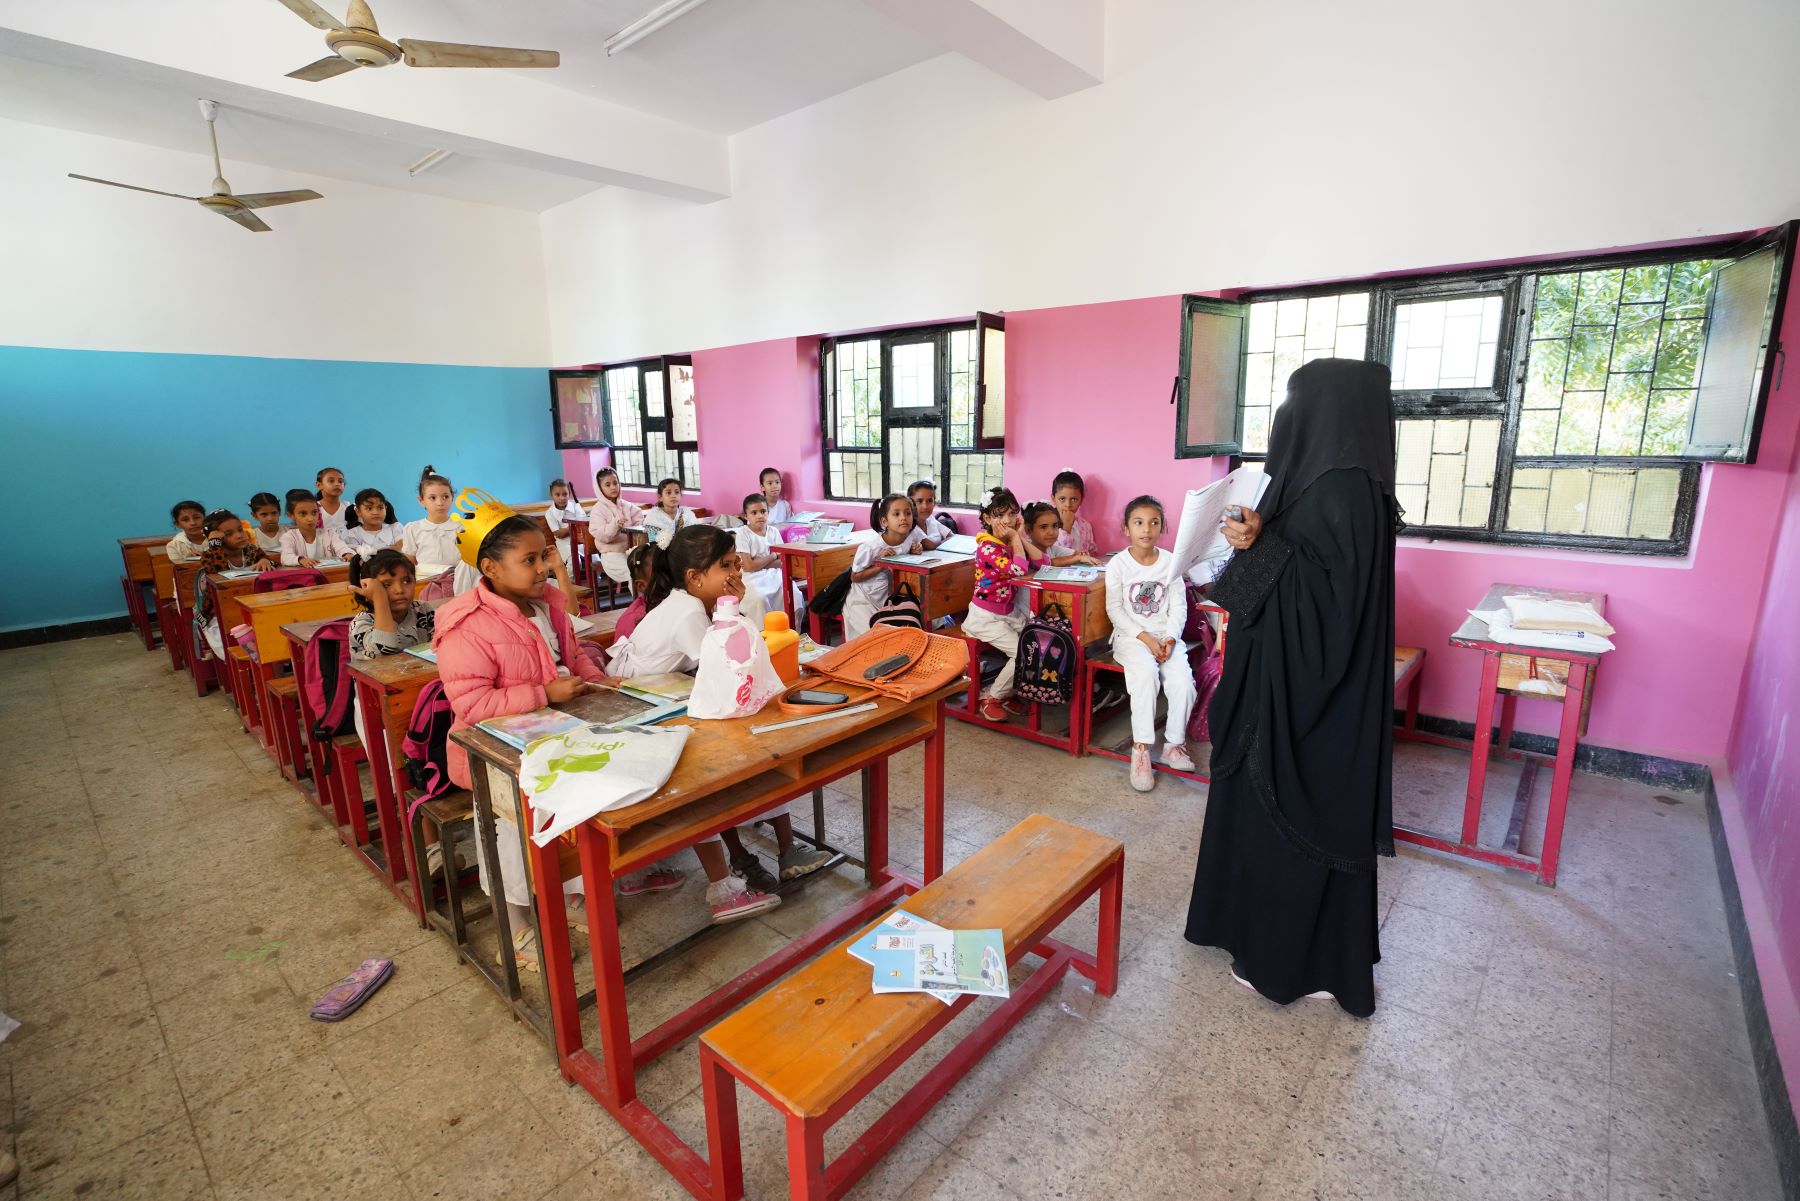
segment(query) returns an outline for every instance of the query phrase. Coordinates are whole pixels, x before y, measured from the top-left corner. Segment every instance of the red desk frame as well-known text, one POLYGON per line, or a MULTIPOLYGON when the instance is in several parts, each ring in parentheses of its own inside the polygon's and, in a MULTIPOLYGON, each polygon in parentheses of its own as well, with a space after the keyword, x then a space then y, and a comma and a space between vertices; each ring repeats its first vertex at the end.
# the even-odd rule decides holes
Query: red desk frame
MULTIPOLYGON (((598 1058, 584 1046, 569 934, 561 908, 561 889, 537 889, 539 939, 558 1063, 563 1079, 578 1083, 696 1198, 710 1199, 714 1182, 710 1165, 636 1095, 637 1072, 774 980, 888 910, 944 872, 944 699, 964 687, 959 683, 911 702, 880 701, 880 709, 855 720, 808 727, 804 748, 794 753, 792 764, 768 767, 791 780, 721 808, 733 784, 727 777, 688 804, 702 815, 674 828, 667 825, 681 810, 662 816, 662 837, 628 850, 620 843, 636 826, 605 827, 601 821, 627 819, 630 809, 603 814, 578 828, 577 841, 584 882, 602 1052, 598 1058), (831 781, 867 771, 867 871, 875 889, 648 1033, 634 1039, 630 1035, 614 881, 659 859, 775 810, 831 781), (888 867, 888 764, 894 753, 924 744, 924 837, 922 881, 888 867), (800 769, 801 756, 832 752, 854 738, 911 716, 928 720, 876 741, 870 749, 843 751, 817 773, 800 769)), ((509 778, 522 832, 530 829, 530 816, 516 784, 517 752, 476 729, 452 734, 469 751, 478 804, 493 805, 484 759, 509 778)), ((560 879, 557 846, 539 847, 526 839, 535 880, 560 879)))
MULTIPOLYGON (((1471 616, 1450 638, 1450 646, 1478 650, 1483 656, 1472 743, 1420 732, 1411 728, 1416 709, 1416 677, 1408 704, 1408 722, 1395 737, 1472 751, 1460 836, 1454 838, 1395 826, 1396 840, 1535 875, 1544 886, 1555 887, 1583 707, 1600 654, 1500 643, 1489 638, 1486 624, 1471 616), (1562 708, 1541 854, 1534 859, 1511 848, 1492 849, 1478 844, 1487 772, 1495 741, 1495 701, 1501 700, 1498 735, 1498 752, 1506 758, 1542 761, 1543 756, 1510 748, 1518 694, 1499 695, 1499 672, 1503 654, 1567 663, 1569 669, 1562 708)), ((1483 611, 1503 607, 1502 596, 1543 590, 1497 583, 1479 606, 1483 611)), ((1603 615, 1605 594, 1558 592, 1555 596, 1592 602, 1603 615)), ((1521 826, 1529 796, 1521 796, 1514 823, 1521 826)))
MULTIPOLYGON (((1069 705, 1068 733, 1060 737, 1042 730, 1042 706, 1029 704, 1024 725, 989 721, 979 714, 980 681, 973 682, 963 705, 947 710, 950 716, 973 725, 1058 748, 1078 757, 1086 752, 1087 720, 1081 712, 1087 700, 1085 691, 1089 644, 1105 636, 1086 637, 1091 607, 1098 606, 1098 615, 1104 619, 1105 579, 1104 572, 1093 582, 1041 581, 1028 576, 1015 583, 1030 594, 1030 611, 1034 616, 1042 610, 1046 593, 1053 594, 1053 603, 1061 603, 1068 614, 1077 648, 1074 666, 1075 693, 1069 705)), ((985 644, 967 635, 962 635, 969 646, 972 678, 979 675, 979 647, 985 644)))

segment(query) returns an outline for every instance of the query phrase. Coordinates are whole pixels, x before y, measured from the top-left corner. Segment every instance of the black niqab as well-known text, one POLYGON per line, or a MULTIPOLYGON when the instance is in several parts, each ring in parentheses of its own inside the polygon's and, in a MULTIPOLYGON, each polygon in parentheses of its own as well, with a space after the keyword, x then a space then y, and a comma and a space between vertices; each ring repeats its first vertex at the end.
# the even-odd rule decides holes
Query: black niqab
POLYGON ((1356 360, 1318 359, 1304 365, 1291 374, 1285 401, 1275 412, 1265 470, 1271 479, 1258 510, 1265 522, 1289 509, 1325 472, 1345 468, 1361 468, 1391 497, 1394 492, 1395 447, 1389 369, 1383 364, 1356 360))

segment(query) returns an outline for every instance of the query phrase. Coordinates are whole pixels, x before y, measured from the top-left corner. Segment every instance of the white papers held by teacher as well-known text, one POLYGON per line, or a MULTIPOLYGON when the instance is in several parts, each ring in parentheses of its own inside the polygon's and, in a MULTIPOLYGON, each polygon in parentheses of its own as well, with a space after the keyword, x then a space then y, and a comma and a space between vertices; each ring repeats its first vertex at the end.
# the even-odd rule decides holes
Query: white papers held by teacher
POLYGON ((1233 549, 1225 538, 1220 524, 1231 506, 1256 509, 1269 480, 1260 466, 1246 464, 1203 489, 1189 490, 1185 495, 1171 559, 1171 580, 1185 576, 1197 563, 1226 558, 1233 549))

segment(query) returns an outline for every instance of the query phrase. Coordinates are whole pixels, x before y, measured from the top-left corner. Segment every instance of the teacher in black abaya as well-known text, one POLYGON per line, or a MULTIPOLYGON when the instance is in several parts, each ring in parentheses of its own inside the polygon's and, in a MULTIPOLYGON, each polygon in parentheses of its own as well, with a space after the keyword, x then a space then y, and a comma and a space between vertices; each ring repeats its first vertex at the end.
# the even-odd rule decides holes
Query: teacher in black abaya
POLYGON ((1223 675, 1211 707, 1212 779, 1186 932, 1188 941, 1229 951, 1235 978, 1282 1005, 1303 997, 1331 997, 1354 1016, 1374 1012, 1373 964, 1379 960, 1376 857, 1393 854, 1391 783, 1395 537, 1401 525, 1394 495, 1394 431, 1388 368, 1377 363, 1323 358, 1293 372, 1285 402, 1275 413, 1266 466, 1270 481, 1258 509, 1224 526, 1235 552, 1210 595, 1229 615, 1223 675))

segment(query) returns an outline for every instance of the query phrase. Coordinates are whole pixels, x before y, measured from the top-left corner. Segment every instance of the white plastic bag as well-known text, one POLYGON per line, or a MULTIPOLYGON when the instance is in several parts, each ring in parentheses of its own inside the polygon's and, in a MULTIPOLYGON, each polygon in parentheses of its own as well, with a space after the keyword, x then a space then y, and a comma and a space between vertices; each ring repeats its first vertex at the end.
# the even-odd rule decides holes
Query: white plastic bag
POLYGON ((520 786, 529 798, 533 817, 532 839, 539 847, 597 814, 631 805, 656 793, 665 784, 679 760, 690 731, 688 727, 632 726, 590 726, 534 740, 527 748, 520 763, 520 786))
POLYGON ((698 660, 695 682, 688 704, 688 715, 697 719, 729 719, 756 714, 783 689, 761 635, 739 613, 737 597, 723 596, 715 603, 713 623, 705 637, 698 660))

